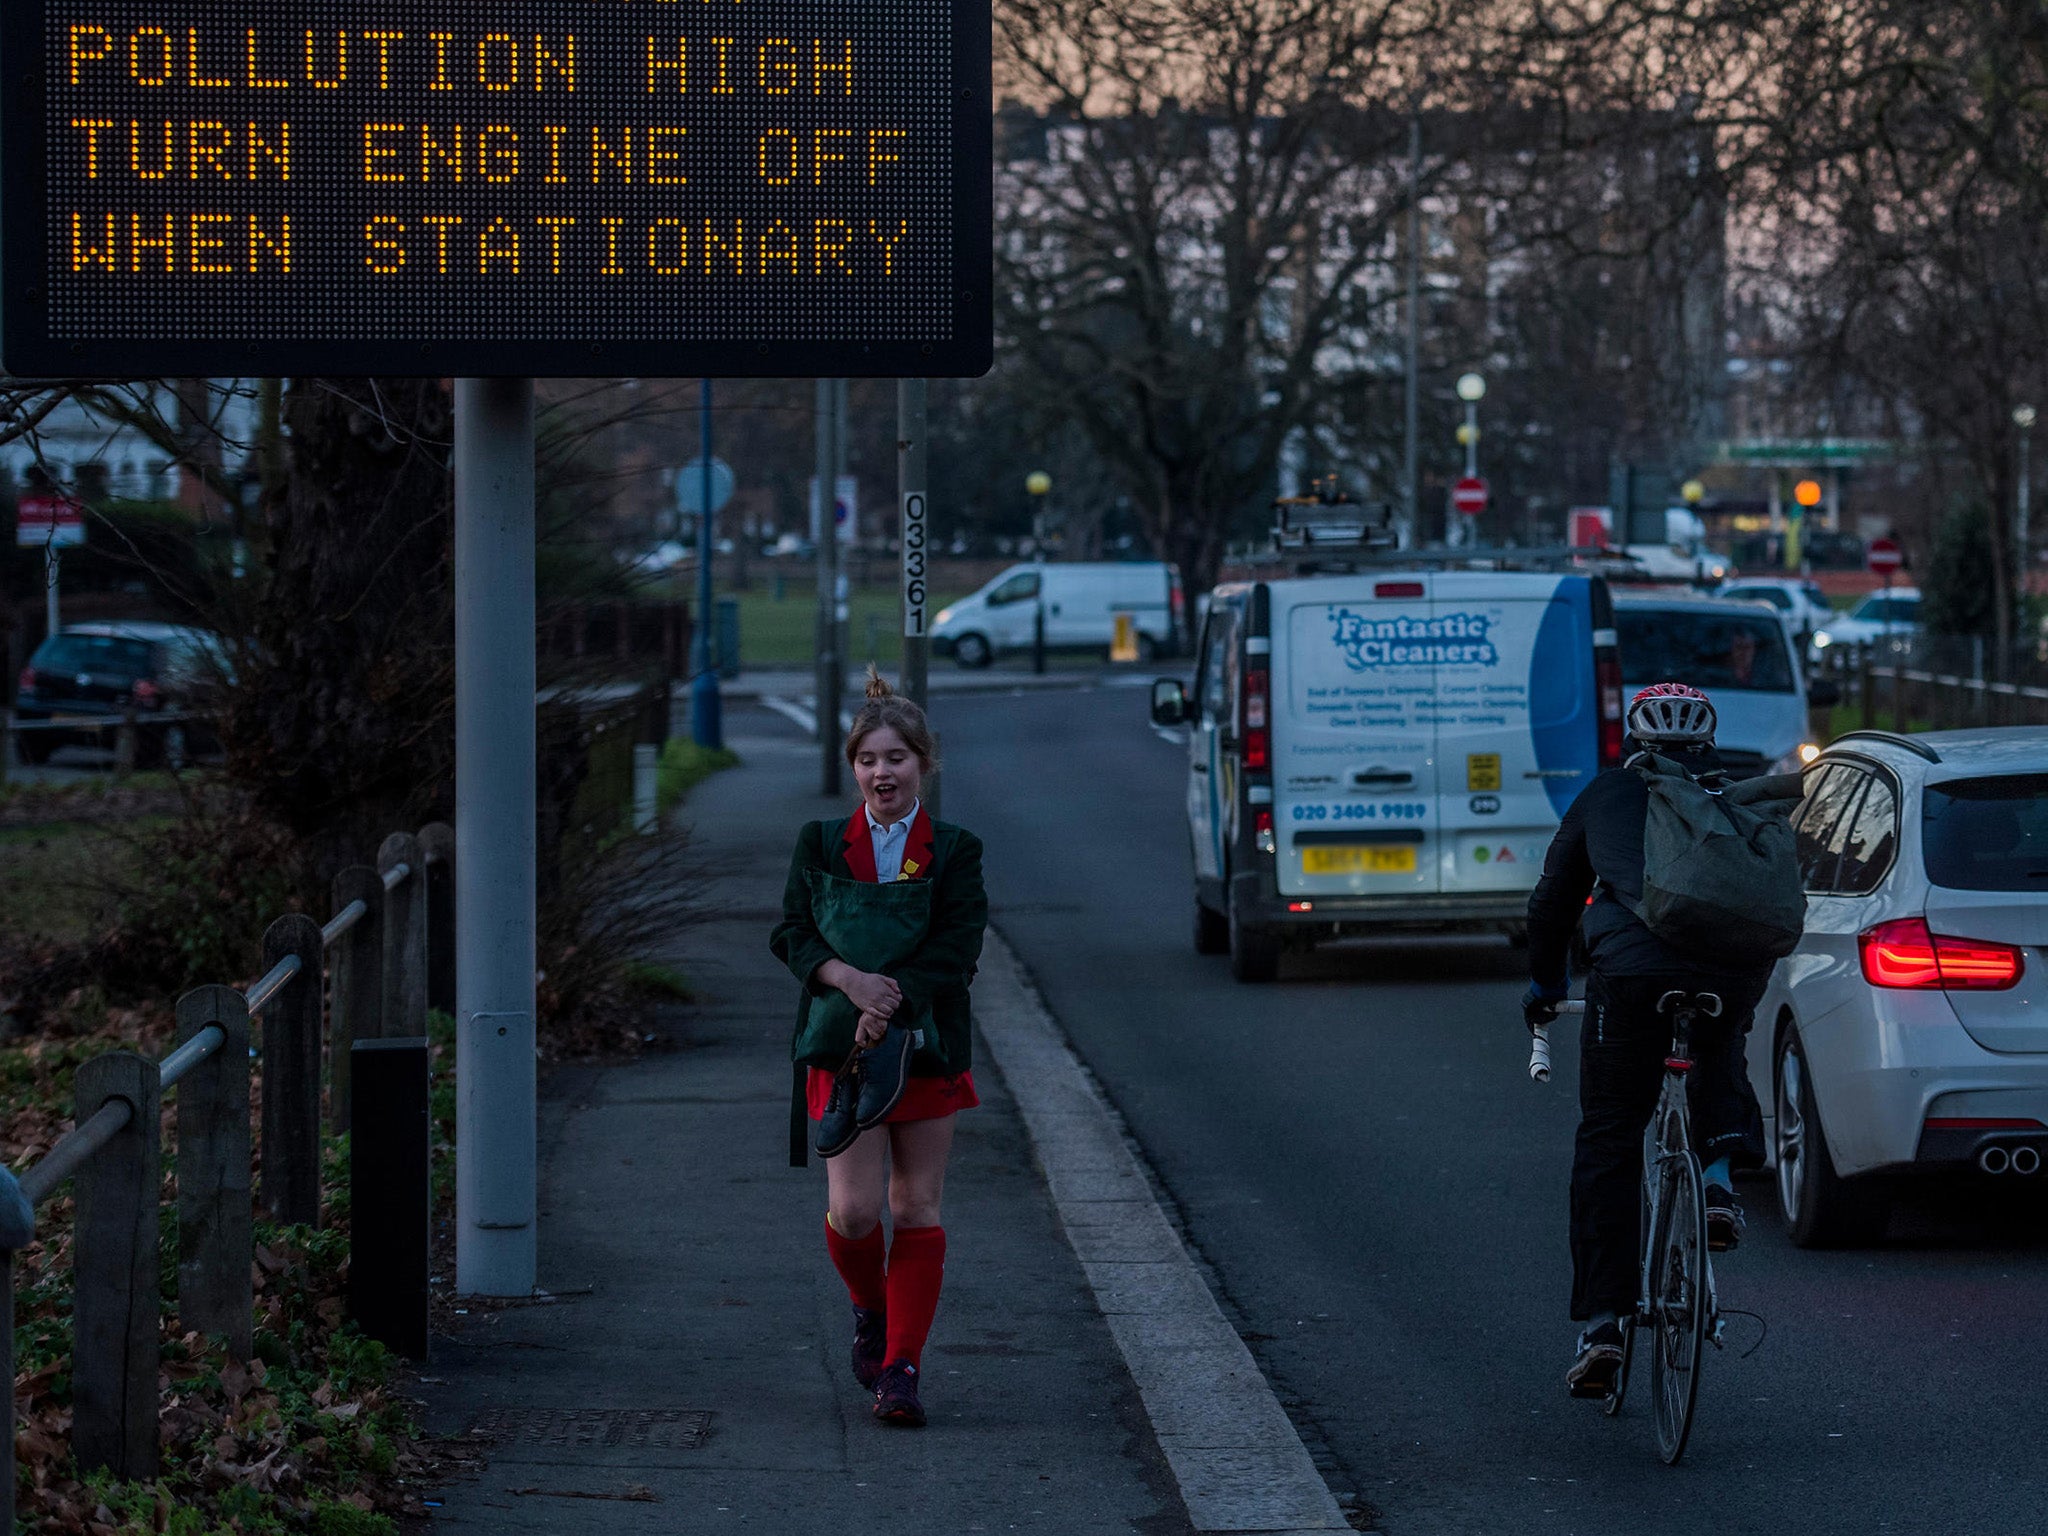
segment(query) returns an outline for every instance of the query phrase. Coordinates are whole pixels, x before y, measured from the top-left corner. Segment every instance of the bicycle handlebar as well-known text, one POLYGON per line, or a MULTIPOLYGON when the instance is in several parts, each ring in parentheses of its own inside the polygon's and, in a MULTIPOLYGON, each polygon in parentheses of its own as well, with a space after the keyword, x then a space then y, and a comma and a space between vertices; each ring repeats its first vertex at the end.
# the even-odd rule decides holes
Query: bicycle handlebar
MULTIPOLYGON (((1551 1064, 1551 1053, 1548 1023, 1535 1025, 1532 1031, 1532 1043, 1528 1069, 1532 1080, 1541 1083, 1549 1081, 1551 1064)), ((1584 999, 1567 999, 1558 1004, 1555 1011, 1559 1014, 1568 1013, 1583 1014, 1585 1007, 1584 999)))

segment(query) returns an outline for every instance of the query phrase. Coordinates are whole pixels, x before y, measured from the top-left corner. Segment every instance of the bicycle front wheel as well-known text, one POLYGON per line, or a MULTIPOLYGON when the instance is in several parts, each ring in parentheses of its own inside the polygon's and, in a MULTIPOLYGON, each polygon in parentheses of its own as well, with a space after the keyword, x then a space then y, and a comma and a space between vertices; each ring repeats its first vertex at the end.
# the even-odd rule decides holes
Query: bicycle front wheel
POLYGON ((1648 1345, 1651 1357, 1651 1390, 1655 1402, 1659 1452, 1666 1464, 1675 1464, 1684 1452, 1692 1424, 1708 1321, 1707 1245, 1703 1182, 1697 1158, 1688 1151, 1668 1157, 1661 1175, 1663 1185, 1653 1242, 1648 1345))

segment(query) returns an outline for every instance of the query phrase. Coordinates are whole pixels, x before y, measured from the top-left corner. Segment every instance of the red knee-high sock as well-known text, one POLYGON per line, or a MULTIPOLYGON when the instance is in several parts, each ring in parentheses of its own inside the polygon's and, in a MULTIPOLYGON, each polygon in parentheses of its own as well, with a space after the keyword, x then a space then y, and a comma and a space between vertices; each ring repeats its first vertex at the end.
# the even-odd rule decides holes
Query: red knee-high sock
POLYGON ((878 1225, 862 1238, 850 1239, 841 1234, 828 1219, 825 1225, 828 1252, 836 1270, 846 1285, 853 1304, 869 1310, 880 1310, 888 1303, 888 1293, 885 1278, 885 1246, 882 1228, 878 1225))
POLYGON ((921 1354, 935 1315, 942 1287, 946 1242, 944 1229, 938 1225, 918 1227, 896 1227, 888 1258, 887 1283, 888 1301, 886 1358, 889 1363, 906 1362, 915 1367, 921 1364, 921 1354))

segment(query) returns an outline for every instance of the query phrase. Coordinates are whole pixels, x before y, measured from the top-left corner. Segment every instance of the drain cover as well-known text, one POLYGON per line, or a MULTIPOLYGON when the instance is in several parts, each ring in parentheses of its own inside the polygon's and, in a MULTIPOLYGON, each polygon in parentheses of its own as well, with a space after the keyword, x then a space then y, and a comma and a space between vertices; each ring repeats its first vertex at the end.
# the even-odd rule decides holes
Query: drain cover
POLYGON ((711 1416, 709 1411, 677 1409, 599 1409, 577 1410, 509 1409, 492 1412, 477 1423, 476 1432, 505 1440, 562 1447, 608 1447, 683 1450, 699 1449, 707 1439, 711 1416))

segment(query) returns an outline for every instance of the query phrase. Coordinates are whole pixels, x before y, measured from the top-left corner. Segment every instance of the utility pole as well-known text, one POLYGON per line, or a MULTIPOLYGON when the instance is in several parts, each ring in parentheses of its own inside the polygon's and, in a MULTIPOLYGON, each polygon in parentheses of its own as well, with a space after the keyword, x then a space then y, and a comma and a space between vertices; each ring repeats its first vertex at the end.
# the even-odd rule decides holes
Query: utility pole
POLYGON ((1411 108, 1406 312, 1405 425, 1404 497, 1409 540, 1420 541, 1419 494, 1419 385, 1421 208, 1419 200, 1422 162, 1420 102, 1411 108))
POLYGON ((821 752, 821 794, 836 797, 841 793, 841 768, 837 747, 837 725, 840 705, 841 663, 839 648, 837 542, 835 510, 838 449, 835 441, 838 418, 836 384, 832 379, 818 379, 815 390, 817 514, 815 526, 817 597, 814 721, 821 752))
MULTIPOLYGON (((927 616, 929 592, 928 381, 919 377, 898 382, 898 461, 901 520, 903 640, 901 683, 903 693, 922 709, 927 706, 930 643, 927 616)), ((923 798, 928 812, 938 817, 938 784, 936 774, 924 785, 923 798)))

